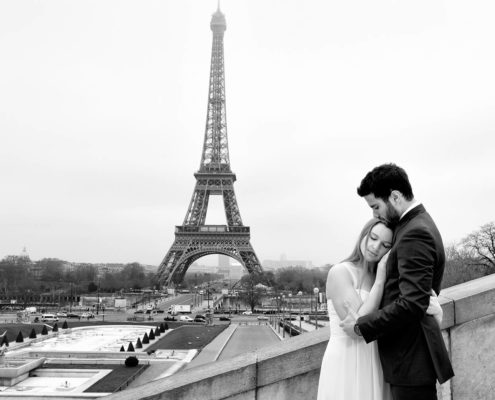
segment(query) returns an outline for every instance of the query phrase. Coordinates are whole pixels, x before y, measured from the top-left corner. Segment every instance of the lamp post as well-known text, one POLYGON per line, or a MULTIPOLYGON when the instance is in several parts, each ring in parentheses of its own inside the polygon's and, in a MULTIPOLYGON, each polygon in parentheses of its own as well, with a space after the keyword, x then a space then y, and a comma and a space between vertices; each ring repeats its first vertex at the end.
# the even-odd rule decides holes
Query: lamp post
POLYGON ((313 291, 315 295, 315 324, 317 330, 318 328, 318 321, 317 317, 318 307, 318 298, 319 290, 316 286, 313 291))
POLYGON ((299 298, 299 330, 300 334, 302 334, 301 319, 301 303, 302 291, 299 291, 297 294, 297 295, 299 298))
MULTIPOLYGON (((270 322, 273 328, 275 329, 275 313, 273 309, 272 309, 270 313, 270 322)), ((273 297, 269 300, 271 300, 271 305, 273 305, 273 301, 274 299, 273 297)))
POLYGON ((73 295, 72 286, 72 282, 70 282, 70 296, 69 309, 69 313, 73 312, 72 311, 72 307, 73 295))
POLYGON ((210 283, 208 280, 207 287, 207 293, 206 291, 207 299, 207 307, 209 311, 210 305, 209 306, 210 302, 209 304, 210 296, 210 283))
POLYGON ((291 337, 292 331, 292 321, 291 314, 292 308, 291 303, 292 303, 291 299, 292 297, 292 293, 290 293, 288 294, 289 302, 289 337, 291 337))
POLYGON ((98 280, 97 294, 97 298, 96 313, 98 316, 99 312, 100 295, 100 281, 98 280))
POLYGON ((285 295, 282 295, 282 322, 283 338, 285 338, 285 308, 284 310, 285 295))

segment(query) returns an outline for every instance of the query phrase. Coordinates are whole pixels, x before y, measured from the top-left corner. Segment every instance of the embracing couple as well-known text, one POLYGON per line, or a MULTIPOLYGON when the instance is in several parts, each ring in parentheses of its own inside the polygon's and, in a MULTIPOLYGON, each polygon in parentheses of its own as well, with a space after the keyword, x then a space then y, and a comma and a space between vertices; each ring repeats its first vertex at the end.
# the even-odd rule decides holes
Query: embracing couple
POLYGON ((330 339, 322 361, 317 400, 437 400, 436 381, 443 383, 454 375, 440 329, 442 310, 435 295, 440 292, 445 263, 445 253, 440 234, 435 224, 423 205, 414 199, 413 193, 406 171, 394 164, 385 164, 375 168, 366 175, 357 190, 371 208, 374 218, 365 225, 351 254, 348 258, 330 269, 327 281, 328 312, 330 319, 330 339))

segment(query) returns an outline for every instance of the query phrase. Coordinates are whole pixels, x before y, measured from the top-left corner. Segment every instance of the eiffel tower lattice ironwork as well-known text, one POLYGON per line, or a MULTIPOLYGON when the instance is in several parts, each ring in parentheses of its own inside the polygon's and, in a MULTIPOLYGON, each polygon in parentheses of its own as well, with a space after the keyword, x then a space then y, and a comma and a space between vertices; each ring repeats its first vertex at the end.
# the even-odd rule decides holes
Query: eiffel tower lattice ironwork
POLYGON ((235 175, 231 170, 229 156, 227 134, 225 88, 223 39, 226 28, 225 15, 218 9, 212 16, 210 25, 213 35, 206 127, 200 167, 198 172, 194 174, 197 182, 183 224, 175 228, 175 241, 158 268, 158 279, 161 285, 168 287, 181 282, 189 266, 196 260, 206 255, 221 254, 229 256, 240 262, 249 273, 261 272, 262 268, 250 242, 250 227, 243 225, 234 190, 235 175), (227 225, 205 225, 209 199, 210 195, 222 195, 227 225))

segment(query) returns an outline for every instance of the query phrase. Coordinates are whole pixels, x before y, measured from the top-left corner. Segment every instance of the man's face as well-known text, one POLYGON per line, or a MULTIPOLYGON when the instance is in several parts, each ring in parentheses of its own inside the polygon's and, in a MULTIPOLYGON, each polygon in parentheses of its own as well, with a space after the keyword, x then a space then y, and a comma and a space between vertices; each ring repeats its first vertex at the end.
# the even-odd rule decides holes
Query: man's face
POLYGON ((392 226, 394 226, 399 222, 400 216, 398 212, 394 207, 389 200, 385 201, 380 198, 376 198, 374 194, 369 194, 364 197, 373 212, 373 216, 378 219, 392 226))

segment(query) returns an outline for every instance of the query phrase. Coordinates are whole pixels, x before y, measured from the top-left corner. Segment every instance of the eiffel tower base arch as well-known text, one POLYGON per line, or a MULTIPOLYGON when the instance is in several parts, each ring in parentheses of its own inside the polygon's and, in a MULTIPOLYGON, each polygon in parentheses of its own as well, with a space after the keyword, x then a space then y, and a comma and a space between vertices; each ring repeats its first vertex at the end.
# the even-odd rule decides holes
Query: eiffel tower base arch
POLYGON ((158 279, 161 286, 168 287, 173 287, 182 281, 188 269, 193 262, 204 256, 214 254, 222 254, 231 257, 236 260, 250 273, 257 273, 262 272, 262 268, 250 242, 249 227, 211 226, 207 225, 198 227, 176 226, 175 240, 159 267, 158 272, 158 279))

